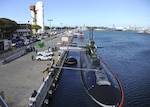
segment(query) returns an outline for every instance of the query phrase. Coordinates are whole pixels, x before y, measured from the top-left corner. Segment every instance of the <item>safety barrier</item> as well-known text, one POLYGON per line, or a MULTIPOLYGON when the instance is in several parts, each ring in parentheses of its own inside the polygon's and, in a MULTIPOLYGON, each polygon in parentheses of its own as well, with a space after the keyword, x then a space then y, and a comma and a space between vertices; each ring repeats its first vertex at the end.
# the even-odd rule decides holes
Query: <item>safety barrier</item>
POLYGON ((9 63, 10 62, 20 57, 21 57, 21 56, 26 54, 26 50, 22 50, 16 53, 11 56, 10 56, 5 59, 4 58, 3 64, 9 63))
POLYGON ((51 85, 53 81, 53 78, 51 76, 51 72, 50 72, 43 82, 43 83, 40 87, 36 95, 37 96, 31 97, 29 99, 30 103, 31 101, 30 106, 33 107, 41 107, 41 106, 43 102, 42 101, 44 100, 47 93, 48 92, 51 85))

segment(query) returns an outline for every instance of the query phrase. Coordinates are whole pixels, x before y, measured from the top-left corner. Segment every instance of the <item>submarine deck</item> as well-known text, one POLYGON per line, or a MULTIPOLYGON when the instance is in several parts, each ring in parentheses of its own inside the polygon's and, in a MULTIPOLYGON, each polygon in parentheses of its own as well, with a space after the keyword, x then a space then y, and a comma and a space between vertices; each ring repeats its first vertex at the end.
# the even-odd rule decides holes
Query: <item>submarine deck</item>
MULTIPOLYGON (((104 77, 99 76, 97 76, 96 70, 97 72, 97 66, 95 71, 94 68, 95 70, 95 66, 92 64, 94 64, 92 60, 88 54, 85 53, 87 52, 82 52, 80 53, 81 59, 81 63, 82 61, 81 66, 82 68, 86 68, 88 70, 85 70, 81 71, 81 78, 82 76, 84 86, 89 96, 97 103, 102 106, 106 106, 107 104, 107 106, 118 105, 120 103, 121 99, 121 92, 118 88, 114 87, 111 83, 109 84, 108 85, 109 81, 107 77, 107 74, 103 73, 104 69, 102 67, 102 70, 99 70, 103 76, 104 77), (98 82, 98 77, 100 78, 99 82, 100 81, 106 81, 101 83, 103 84, 98 84, 97 80, 98 82), (92 69, 94 70, 91 70, 92 69)), ((98 75, 100 75, 99 73, 98 75)))

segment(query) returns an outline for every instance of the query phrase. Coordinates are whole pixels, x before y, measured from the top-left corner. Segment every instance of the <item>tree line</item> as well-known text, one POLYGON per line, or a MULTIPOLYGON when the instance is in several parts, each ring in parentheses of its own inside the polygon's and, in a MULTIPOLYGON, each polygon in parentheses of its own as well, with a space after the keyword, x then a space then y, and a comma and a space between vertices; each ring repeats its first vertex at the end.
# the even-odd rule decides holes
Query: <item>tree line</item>
MULTIPOLYGON (((15 31, 20 28, 18 24, 17 23, 17 22, 13 21, 15 20, 12 20, 5 18, 0 18, 0 39, 11 39, 12 36, 15 31)), ((34 29, 37 31, 37 30, 41 29, 41 26, 37 25, 33 25, 27 24, 29 26, 26 28, 30 28, 31 30, 34 29)), ((69 27, 66 26, 62 27, 52 27, 50 28, 53 29, 55 28, 56 29, 74 29, 77 27, 69 27)), ((49 28, 51 27, 46 26, 44 26, 45 30, 51 29, 49 28)))
POLYGON ((16 22, 12 20, 5 18, 0 18, 0 38, 5 39, 5 38, 9 38, 11 35, 17 28, 18 27, 16 22))

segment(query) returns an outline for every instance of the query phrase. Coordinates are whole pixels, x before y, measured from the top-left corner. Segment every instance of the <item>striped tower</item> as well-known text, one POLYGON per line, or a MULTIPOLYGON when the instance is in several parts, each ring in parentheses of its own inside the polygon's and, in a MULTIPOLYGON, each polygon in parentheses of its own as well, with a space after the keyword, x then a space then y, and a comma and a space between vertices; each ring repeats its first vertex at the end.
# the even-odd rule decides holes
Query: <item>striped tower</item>
POLYGON ((31 13, 31 23, 32 25, 36 25, 36 14, 35 5, 31 5, 30 7, 31 13))
MULTIPOLYGON (((35 5, 31 5, 30 7, 31 15, 31 25, 36 25, 36 14, 35 5)), ((36 32, 36 30, 34 29, 32 29, 33 34, 37 33, 36 32)))

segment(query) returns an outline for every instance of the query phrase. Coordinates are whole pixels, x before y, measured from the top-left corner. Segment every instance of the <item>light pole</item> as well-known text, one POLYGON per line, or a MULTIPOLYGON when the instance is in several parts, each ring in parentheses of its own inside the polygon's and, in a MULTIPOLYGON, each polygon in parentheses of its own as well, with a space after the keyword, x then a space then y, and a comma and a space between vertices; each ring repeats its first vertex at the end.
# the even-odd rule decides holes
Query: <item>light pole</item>
POLYGON ((51 22, 54 20, 50 19, 48 20, 50 23, 50 36, 51 34, 51 22))
POLYGON ((31 21, 28 21, 27 25, 26 23, 26 36, 29 36, 29 22, 31 21))
POLYGON ((28 36, 30 31, 29 25, 30 21, 28 21, 28 26, 27 27, 28 31, 26 32, 28 32, 28 36))
POLYGON ((1 27, 0 29, 0 38, 4 39, 1 37, 1 27))
POLYGON ((4 39, 2 29, 0 27, 0 39, 4 39))

